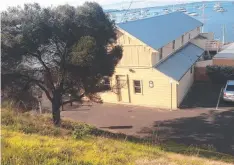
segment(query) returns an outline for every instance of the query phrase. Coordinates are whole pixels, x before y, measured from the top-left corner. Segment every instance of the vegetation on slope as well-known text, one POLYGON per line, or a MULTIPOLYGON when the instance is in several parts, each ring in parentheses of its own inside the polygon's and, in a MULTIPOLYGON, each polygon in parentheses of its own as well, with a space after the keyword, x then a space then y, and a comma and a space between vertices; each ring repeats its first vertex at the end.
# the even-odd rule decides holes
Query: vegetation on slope
POLYGON ((144 144, 137 142, 132 142, 122 139, 110 138, 111 134, 97 129, 91 126, 81 123, 77 123, 69 121, 63 121, 60 128, 54 127, 51 118, 47 116, 33 115, 29 113, 17 113, 10 110, 2 110, 2 165, 8 165, 21 164, 26 165, 47 164, 76 165, 74 164, 89 165, 107 164, 113 165, 122 164, 138 164, 171 165, 224 165, 234 163, 234 157, 199 149, 189 149, 183 146, 172 144, 169 146, 153 146, 148 143, 144 144), (175 154, 175 147, 180 152, 185 154, 175 154), (210 159, 203 157, 202 159, 202 155, 209 155, 210 159), (173 148, 172 152, 168 152, 169 148, 173 148))

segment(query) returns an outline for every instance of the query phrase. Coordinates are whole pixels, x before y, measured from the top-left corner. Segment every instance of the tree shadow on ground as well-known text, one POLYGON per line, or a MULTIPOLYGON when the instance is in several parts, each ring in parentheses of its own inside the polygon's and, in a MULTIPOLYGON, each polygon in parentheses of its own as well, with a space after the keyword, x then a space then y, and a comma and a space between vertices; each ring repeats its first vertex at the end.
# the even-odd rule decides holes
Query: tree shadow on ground
POLYGON ((107 129, 130 129, 134 127, 130 125, 123 125, 121 126, 112 126, 104 127, 100 127, 102 130, 102 128, 107 129))
POLYGON ((193 145, 201 148, 210 149, 223 153, 234 155, 234 108, 233 110, 218 112, 220 111, 212 111, 208 114, 203 114, 199 116, 190 118, 183 118, 172 120, 167 121, 155 122, 153 128, 146 128, 142 129, 139 133, 147 134, 146 133, 150 134, 151 137, 153 132, 163 141, 170 141, 189 146, 193 145))
MULTIPOLYGON (((215 108, 217 105, 221 89, 224 87, 224 84, 220 84, 204 83, 194 83, 194 84, 190 90, 187 95, 184 99, 180 106, 181 109, 186 108, 204 107, 205 108, 215 108)), ((232 107, 234 107, 234 103, 227 103, 220 99, 219 108, 232 107)))

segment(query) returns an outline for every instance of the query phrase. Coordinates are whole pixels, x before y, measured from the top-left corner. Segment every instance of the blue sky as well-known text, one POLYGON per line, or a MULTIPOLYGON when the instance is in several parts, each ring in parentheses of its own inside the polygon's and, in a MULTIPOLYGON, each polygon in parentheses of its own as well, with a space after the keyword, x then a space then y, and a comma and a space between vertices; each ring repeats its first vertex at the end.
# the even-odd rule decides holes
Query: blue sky
MULTIPOLYGON (((68 4, 76 6, 78 5, 82 5, 86 0, 1 0, 0 5, 0 10, 4 10, 5 9, 9 6, 23 5, 25 3, 31 3, 36 2, 42 5, 43 6, 48 6, 52 5, 54 6, 64 4, 68 4)), ((131 8, 149 7, 152 6, 158 6, 170 4, 178 4, 186 2, 193 2, 202 1, 200 0, 186 0, 188 1, 182 0, 133 0, 133 2, 131 8)), ((120 9, 124 9, 128 8, 129 4, 130 4, 131 0, 91 0, 97 2, 102 5, 105 9, 114 8, 120 9)), ((212 0, 207 0, 210 1, 212 0)))

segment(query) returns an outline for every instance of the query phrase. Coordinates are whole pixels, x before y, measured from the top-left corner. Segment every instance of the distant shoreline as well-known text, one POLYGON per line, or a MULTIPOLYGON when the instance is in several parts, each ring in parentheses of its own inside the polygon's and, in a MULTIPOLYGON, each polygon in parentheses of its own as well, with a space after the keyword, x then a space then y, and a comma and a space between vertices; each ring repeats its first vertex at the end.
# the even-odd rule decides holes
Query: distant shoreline
MULTIPOLYGON (((130 9, 130 10, 134 10, 147 9, 155 8, 168 7, 185 5, 189 5, 205 3, 217 3, 215 2, 225 3, 234 2, 231 0, 227 1, 203 1, 191 2, 176 4, 169 4, 154 6, 149 7, 135 8, 130 9)), ((118 12, 127 11, 127 9, 117 9, 111 8, 109 9, 105 9, 103 10, 107 13, 114 12, 118 12)))

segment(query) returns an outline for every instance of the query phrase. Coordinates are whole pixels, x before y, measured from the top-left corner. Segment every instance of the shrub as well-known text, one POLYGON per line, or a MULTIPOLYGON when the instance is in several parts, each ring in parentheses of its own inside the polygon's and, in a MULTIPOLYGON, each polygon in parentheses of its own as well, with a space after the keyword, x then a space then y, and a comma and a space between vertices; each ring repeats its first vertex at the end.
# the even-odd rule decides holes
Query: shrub
POLYGON ((90 126, 84 124, 80 124, 76 126, 75 127, 75 128, 72 134, 73 138, 78 139, 79 139, 90 134, 92 129, 90 126))
POLYGON ((206 67, 206 72, 209 77, 210 78, 212 82, 217 83, 224 83, 228 80, 234 80, 234 67, 230 66, 223 66, 211 65, 206 67))

